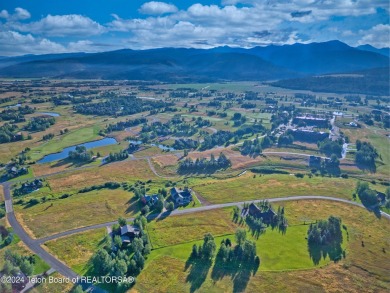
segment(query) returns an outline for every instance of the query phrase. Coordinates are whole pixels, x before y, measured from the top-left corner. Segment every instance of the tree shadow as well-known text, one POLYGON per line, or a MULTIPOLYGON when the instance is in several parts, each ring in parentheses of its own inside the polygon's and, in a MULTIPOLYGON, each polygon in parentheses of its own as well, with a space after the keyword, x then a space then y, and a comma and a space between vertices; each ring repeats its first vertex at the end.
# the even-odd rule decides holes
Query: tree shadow
POLYGON ((225 277, 230 277, 233 283, 233 292, 244 292, 249 282, 251 275, 255 275, 258 271, 259 265, 257 265, 252 261, 243 261, 235 260, 225 261, 225 263, 221 257, 216 257, 215 263, 212 270, 211 275, 212 280, 215 282, 224 278, 225 277))
POLYGON ((207 276, 209 271, 212 264, 212 260, 209 259, 197 258, 190 256, 185 265, 185 267, 184 271, 187 271, 189 268, 189 273, 185 281, 191 283, 190 292, 194 292, 200 288, 206 279, 207 276))
POLYGON ((331 261, 332 261, 336 262, 342 259, 343 251, 340 243, 336 241, 332 243, 325 245, 319 245, 314 243, 308 244, 308 249, 310 257, 315 265, 319 265, 321 258, 326 259, 328 256, 331 261))

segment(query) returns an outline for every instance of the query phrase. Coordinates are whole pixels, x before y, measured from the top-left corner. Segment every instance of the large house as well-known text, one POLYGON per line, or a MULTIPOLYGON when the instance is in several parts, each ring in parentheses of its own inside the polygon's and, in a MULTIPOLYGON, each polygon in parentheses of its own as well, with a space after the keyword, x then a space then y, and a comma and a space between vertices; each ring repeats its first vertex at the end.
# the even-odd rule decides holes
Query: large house
POLYGON ((172 200, 177 204, 180 205, 184 205, 189 203, 193 200, 192 199, 191 189, 185 188, 184 189, 173 187, 170 191, 172 200))
POLYGON ((122 226, 120 231, 122 242, 123 243, 130 243, 135 237, 139 237, 140 233, 140 229, 137 227, 130 225, 124 225, 126 226, 122 226))
POLYGON ((141 202, 142 201, 144 205, 147 205, 151 207, 159 200, 159 196, 156 194, 154 195, 146 195, 141 198, 141 202))
POLYGON ((259 219, 261 218, 263 223, 268 224, 266 225, 271 224, 276 214, 272 209, 268 209, 268 211, 262 212, 258 206, 253 203, 251 203, 248 208, 248 214, 257 219, 259 219))

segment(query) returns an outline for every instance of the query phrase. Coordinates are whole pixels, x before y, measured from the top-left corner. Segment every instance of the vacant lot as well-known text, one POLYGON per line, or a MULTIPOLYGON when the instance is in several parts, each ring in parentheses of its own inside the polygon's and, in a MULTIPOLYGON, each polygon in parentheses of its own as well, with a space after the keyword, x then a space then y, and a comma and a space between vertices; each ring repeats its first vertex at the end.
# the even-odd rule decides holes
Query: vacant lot
POLYGON ((307 175, 303 178, 298 178, 292 175, 256 175, 256 178, 252 172, 247 172, 244 176, 221 180, 211 179, 190 179, 190 186, 198 193, 208 201, 214 203, 232 202, 284 196, 303 195, 324 195, 343 198, 347 199, 351 199, 356 185, 356 181, 352 179, 344 179, 315 176, 310 179, 307 175))
POLYGON ((15 207, 18 219, 30 230, 33 235, 38 238, 79 227, 115 220, 120 216, 129 217, 138 212, 138 203, 131 200, 133 193, 119 189, 114 190, 102 189, 102 190, 72 195, 71 197, 50 201, 26 208, 17 204, 15 207))
POLYGON ((45 243, 45 247, 51 252, 67 264, 72 269, 79 274, 85 274, 88 270, 88 263, 92 256, 94 252, 98 249, 102 242, 107 232, 105 228, 101 228, 103 229, 98 229, 58 239, 45 243))
POLYGON ((202 239, 204 234, 212 230, 214 235, 219 235, 230 234, 234 232, 237 226, 236 224, 232 222, 231 209, 224 209, 198 213, 182 216, 174 216, 163 219, 158 219, 157 221, 153 221, 148 224, 148 231, 154 249, 155 248, 161 247, 202 239))
POLYGON ((156 177, 152 172, 146 160, 127 160, 125 161, 117 162, 98 167, 75 171, 70 173, 63 174, 51 177, 47 180, 53 193, 63 192, 62 193, 88 186, 99 184, 110 181, 117 181, 117 182, 155 179, 156 177))

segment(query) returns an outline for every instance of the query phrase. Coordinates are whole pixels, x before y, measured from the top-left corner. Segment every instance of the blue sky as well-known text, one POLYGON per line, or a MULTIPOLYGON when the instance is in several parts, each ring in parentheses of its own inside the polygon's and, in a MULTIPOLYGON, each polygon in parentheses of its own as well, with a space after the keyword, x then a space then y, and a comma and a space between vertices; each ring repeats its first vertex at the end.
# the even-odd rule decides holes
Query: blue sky
POLYGON ((197 1, 179 0, 166 2, 160 1, 125 0, 13 0, 0 2, 0 56, 72 52, 93 52, 113 50, 122 48, 143 49, 163 47, 185 47, 208 48, 225 45, 243 47, 263 46, 270 44, 281 45, 285 44, 319 42, 338 39, 352 46, 367 44, 380 48, 390 46, 389 0, 241 0, 197 1))

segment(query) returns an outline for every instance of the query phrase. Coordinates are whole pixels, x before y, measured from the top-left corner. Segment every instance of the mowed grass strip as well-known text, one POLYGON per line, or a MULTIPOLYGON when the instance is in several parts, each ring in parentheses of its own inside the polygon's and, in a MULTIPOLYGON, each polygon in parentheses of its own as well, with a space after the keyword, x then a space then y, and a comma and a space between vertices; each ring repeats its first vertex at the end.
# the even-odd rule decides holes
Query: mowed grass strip
POLYGON ((307 175, 303 178, 298 178, 292 175, 263 175, 261 176, 257 174, 255 178, 253 173, 247 172, 244 176, 221 180, 211 179, 190 179, 190 186, 198 193, 208 201, 212 203, 221 203, 280 197, 286 196, 307 195, 319 195, 337 197, 347 199, 352 199, 352 195, 356 186, 356 180, 352 179, 346 179, 315 176, 310 179, 307 175))
POLYGON ((138 211, 138 203, 131 200, 133 193, 120 189, 111 190, 107 189, 103 189, 80 194, 76 194, 70 197, 40 204, 27 208, 20 205, 15 205, 15 209, 17 216, 21 222, 35 237, 39 238, 60 232, 80 227, 116 220, 119 216, 128 217, 135 215, 138 211))
POLYGON ((81 275, 85 274, 89 268, 89 262, 95 251, 101 246, 105 236, 107 232, 106 228, 97 229, 89 231, 66 237, 65 237, 50 241, 44 244, 47 250, 48 250, 68 265, 72 269, 77 273, 81 275))
POLYGON ((163 219, 154 220, 148 224, 147 228, 153 248, 163 247, 192 241, 202 239, 205 233, 211 232, 215 235, 221 235, 234 233, 238 225, 232 222, 231 208, 227 209, 223 209, 197 213, 180 216, 174 216, 163 219))

